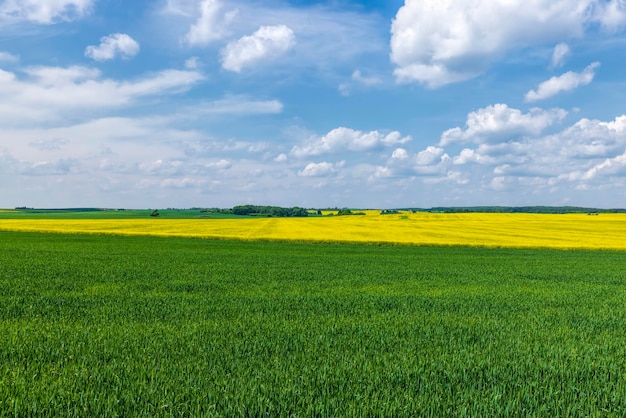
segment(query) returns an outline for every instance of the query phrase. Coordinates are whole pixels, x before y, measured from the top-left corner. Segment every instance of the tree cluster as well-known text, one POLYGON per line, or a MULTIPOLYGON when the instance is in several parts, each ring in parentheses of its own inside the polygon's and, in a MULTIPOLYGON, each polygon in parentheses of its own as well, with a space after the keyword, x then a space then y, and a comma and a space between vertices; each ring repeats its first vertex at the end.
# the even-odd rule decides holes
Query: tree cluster
POLYGON ((382 215, 393 214, 397 214, 401 213, 397 210, 387 209, 383 210, 382 210, 380 214, 382 215))
POLYGON ((308 211, 304 208, 296 207, 288 208, 273 206, 242 205, 244 206, 236 206, 232 208, 232 214, 246 216, 258 216, 281 217, 308 217, 308 211))
POLYGON ((363 212, 354 212, 351 210, 347 208, 342 208, 344 209, 340 209, 337 214, 338 216, 355 215, 365 215, 365 213, 363 212))

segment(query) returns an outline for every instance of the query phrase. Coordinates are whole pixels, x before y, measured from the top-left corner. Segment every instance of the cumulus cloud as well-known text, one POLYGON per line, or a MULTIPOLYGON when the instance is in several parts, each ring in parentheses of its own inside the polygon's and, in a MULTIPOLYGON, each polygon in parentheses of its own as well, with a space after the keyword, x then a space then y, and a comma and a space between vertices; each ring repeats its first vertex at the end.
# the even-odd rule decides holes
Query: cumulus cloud
POLYGON ((566 158, 584 159, 588 159, 609 157, 620 151, 626 147, 626 116, 622 115, 609 122, 584 118, 580 120, 560 133, 550 138, 552 142, 561 144, 563 147, 562 153, 566 158))
POLYGON ((135 56, 140 51, 140 44, 126 34, 115 33, 101 38, 99 46, 88 46, 85 51, 84 55, 97 61, 102 61, 111 60, 119 56, 125 59, 135 56))
POLYGON ((465 148, 467 149, 463 149, 457 157, 453 158, 453 164, 458 165, 466 164, 470 163, 485 164, 493 164, 496 160, 475 150, 465 148))
POLYGON ((504 190, 504 185, 522 190, 532 187, 538 190, 543 187, 555 187, 562 183, 567 188, 575 188, 590 189, 593 183, 599 187, 609 184, 617 184, 614 179, 626 177, 626 158, 623 153, 626 146, 626 116, 620 116, 609 122, 595 120, 583 119, 561 131, 550 135, 539 135, 532 137, 519 137, 510 142, 495 144, 483 143, 474 149, 466 148, 451 160, 456 167, 473 164, 472 173, 466 169, 467 173, 475 176, 474 181, 490 187, 496 185, 498 189, 504 190))
POLYGON ((292 30, 288 27, 284 25, 279 25, 275 26, 263 26, 251 35, 242 37, 238 40, 229 43, 221 52, 221 57, 222 67, 227 70, 235 72, 241 72, 243 68, 253 65, 259 62, 276 58, 286 53, 295 46, 295 36, 292 30))
POLYGON ((439 147, 432 146, 428 146, 425 150, 419 152, 415 159, 416 164, 420 166, 431 165, 441 160, 441 158, 444 154, 444 149, 439 147))
POLYGON ((190 28, 184 39, 186 43, 192 46, 204 46, 216 41, 225 38, 229 33, 229 26, 238 14, 238 10, 234 9, 224 12, 222 3, 218 0, 204 0, 199 4, 200 14, 196 22, 190 28))
POLYGON ((0 21, 16 22, 25 21, 41 24, 51 24, 60 21, 70 21, 78 19, 90 13, 96 0, 2 0, 0 3, 0 21))
POLYGON ((595 70, 601 65, 597 61, 588 66, 580 73, 570 71, 557 77, 553 77, 539 85, 537 89, 529 91, 525 96, 525 100, 528 102, 533 102, 549 98, 563 92, 572 90, 580 86, 586 85, 592 82, 595 76, 595 70))
POLYGON ((333 130, 321 138, 316 138, 304 145, 300 146, 294 146, 291 151, 292 155, 299 158, 311 156, 315 156, 342 151, 363 152, 404 144, 412 140, 410 136, 402 136, 399 132, 395 131, 385 134, 378 131, 364 132, 343 127, 333 129, 333 130))
POLYGON ((620 0, 538 0, 531 2, 520 0, 481 0, 472 2, 453 0, 405 0, 404 6, 400 8, 392 23, 391 60, 397 66, 395 73, 398 82, 419 82, 433 88, 450 83, 469 79, 483 72, 493 60, 509 51, 582 37, 592 24, 599 24, 606 30, 615 30, 624 26, 626 15, 626 4, 620 0))
POLYGON ((564 62, 566 57, 570 55, 571 51, 569 46, 565 43, 560 43, 554 48, 551 61, 551 67, 554 68, 561 67, 564 62))
POLYGON ((445 177, 451 162, 450 158, 445 152, 443 148, 433 146, 429 146, 415 154, 403 148, 398 148, 394 150, 391 156, 387 161, 387 165, 377 167, 374 173, 371 177, 374 179, 381 178, 422 178, 445 177))
POLYGON ((595 179, 597 177, 604 175, 618 175, 626 178, 626 151, 624 154, 611 158, 609 158, 587 170, 579 179, 586 181, 595 179))
POLYGON ((298 173, 299 176, 306 177, 325 177, 335 174, 337 165, 333 164, 329 162, 321 162, 319 163, 311 163, 307 164, 305 168, 298 173))
POLYGON ((567 112, 561 109, 544 110, 537 108, 532 109, 526 114, 505 104, 495 104, 472 112, 467 116, 466 129, 458 127, 446 131, 441 135, 440 145, 444 146, 454 143, 475 142, 475 143, 504 141, 530 135, 538 135, 548 127, 565 118, 567 112))
POLYGON ((610 32, 614 32, 623 28, 626 24, 626 13, 624 12, 626 7, 623 0, 609 0, 611 1, 599 2, 596 6, 596 10, 595 15, 596 19, 604 29, 610 32))
POLYGON ((392 159, 399 160, 404 160, 408 158, 409 156, 409 154, 406 149, 400 148, 395 149, 392 154, 392 159))

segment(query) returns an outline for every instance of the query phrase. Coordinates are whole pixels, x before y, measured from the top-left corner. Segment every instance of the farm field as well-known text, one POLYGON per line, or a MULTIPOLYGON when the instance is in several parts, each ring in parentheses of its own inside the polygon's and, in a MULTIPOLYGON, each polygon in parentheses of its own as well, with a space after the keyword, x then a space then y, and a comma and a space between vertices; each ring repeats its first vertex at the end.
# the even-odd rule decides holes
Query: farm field
POLYGON ((456 245, 498 247, 608 249, 626 249, 626 214, 604 214, 597 216, 581 214, 558 215, 554 214, 458 213, 453 214, 433 213, 404 213, 393 215, 380 215, 380 211, 365 211, 366 216, 330 216, 302 218, 241 218, 237 219, 211 218, 192 218, 189 213, 178 212, 168 213, 159 218, 150 218, 145 210, 142 214, 133 212, 131 217, 123 218, 124 214, 92 213, 74 215, 68 214, 17 215, 11 214, 0 217, 0 230, 13 231, 167 236, 276 241, 338 242, 385 243, 423 245, 456 245))
POLYGON ((534 416, 620 416, 626 408, 626 252, 599 250, 518 249, 456 246, 410 246, 192 239, 188 238, 0 231, 0 416, 534 416))

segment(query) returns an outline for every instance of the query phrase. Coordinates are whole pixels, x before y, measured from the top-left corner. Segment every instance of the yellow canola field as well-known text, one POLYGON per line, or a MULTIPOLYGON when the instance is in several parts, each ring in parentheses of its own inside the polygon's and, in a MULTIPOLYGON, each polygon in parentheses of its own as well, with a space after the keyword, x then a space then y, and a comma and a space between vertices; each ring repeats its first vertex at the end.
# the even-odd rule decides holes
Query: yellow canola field
POLYGON ((212 219, 166 219, 160 218, 140 219, 88 220, 48 220, 44 219, 0 220, 0 230, 72 233, 171 236, 255 240, 286 240, 332 242, 396 243, 422 245, 460 245, 498 247, 531 247, 607 249, 626 249, 626 214, 602 214, 598 216, 579 214, 564 215, 542 214, 452 214, 422 213, 391 215, 381 215, 370 210, 366 216, 348 216, 292 218, 212 219))

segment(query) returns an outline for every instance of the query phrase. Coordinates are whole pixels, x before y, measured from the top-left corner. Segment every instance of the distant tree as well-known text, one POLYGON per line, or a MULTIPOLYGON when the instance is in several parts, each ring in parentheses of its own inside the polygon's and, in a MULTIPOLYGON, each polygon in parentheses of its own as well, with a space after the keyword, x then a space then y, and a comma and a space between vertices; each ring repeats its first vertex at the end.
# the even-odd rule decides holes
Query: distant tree
MULTIPOLYGON (((233 207, 232 212, 233 214, 243 216, 256 216, 279 217, 307 217, 309 214, 305 208, 295 207, 289 208, 273 206, 242 205, 244 206, 237 206, 233 207)), ((227 213, 227 211, 222 210, 221 213, 227 213)))
POLYGON ((159 209, 156 209, 152 211, 150 215, 152 217, 156 217, 160 216, 160 214, 158 210, 159 209))
POLYGON ((304 208, 298 207, 294 207, 291 209, 291 213, 290 216, 295 217, 307 217, 308 215, 308 211, 304 208))

